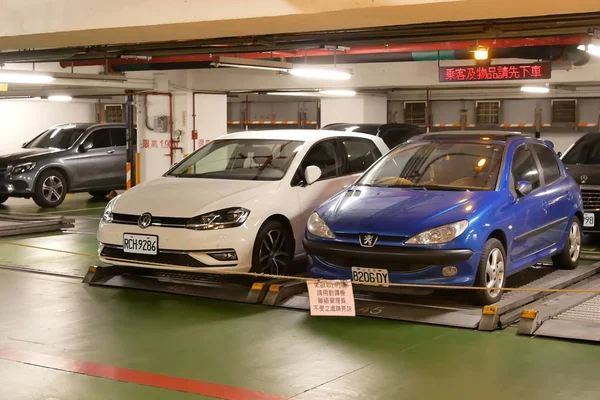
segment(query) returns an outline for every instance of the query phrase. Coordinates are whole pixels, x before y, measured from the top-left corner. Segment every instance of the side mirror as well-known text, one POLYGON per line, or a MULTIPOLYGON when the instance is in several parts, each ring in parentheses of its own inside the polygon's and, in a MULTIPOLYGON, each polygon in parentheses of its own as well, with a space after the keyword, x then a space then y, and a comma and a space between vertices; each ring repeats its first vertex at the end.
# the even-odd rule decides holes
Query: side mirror
POLYGON ((516 184, 515 189, 518 195, 521 196, 525 196, 530 193, 533 189, 532 184, 526 181, 518 181, 516 184))
POLYGON ((84 143, 80 145, 78 149, 79 151, 79 152, 83 153, 89 150, 93 147, 93 143, 91 142, 84 142, 84 143))
POLYGON ((304 174, 304 178, 307 185, 311 185, 317 181, 321 176, 322 172, 320 168, 316 166, 309 166, 305 169, 304 174))

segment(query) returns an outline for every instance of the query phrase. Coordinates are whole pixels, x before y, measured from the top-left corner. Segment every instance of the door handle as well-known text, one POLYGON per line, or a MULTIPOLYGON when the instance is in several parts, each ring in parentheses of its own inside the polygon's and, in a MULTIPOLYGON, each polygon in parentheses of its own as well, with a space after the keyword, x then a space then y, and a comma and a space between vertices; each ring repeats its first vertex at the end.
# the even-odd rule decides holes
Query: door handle
POLYGON ((111 154, 115 153, 115 150, 109 150, 105 153, 110 154, 111 154))

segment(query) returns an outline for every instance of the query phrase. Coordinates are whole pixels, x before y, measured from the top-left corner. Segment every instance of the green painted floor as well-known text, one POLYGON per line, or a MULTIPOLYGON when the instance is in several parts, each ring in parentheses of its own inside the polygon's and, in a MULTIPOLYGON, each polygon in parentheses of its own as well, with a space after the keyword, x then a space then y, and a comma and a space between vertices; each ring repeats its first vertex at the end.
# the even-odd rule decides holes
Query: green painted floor
MULTIPOLYGON (((512 328, 491 333, 365 318, 315 318, 305 312, 158 293, 90 287, 73 278, 62 278, 0 269, 0 347, 233 386, 304 400, 389 399, 574 399, 600 399, 600 347, 588 344, 517 336, 512 328)), ((206 397, 65 372, 11 361, 0 360, 0 400, 154 399, 202 399, 206 397)), ((85 196, 72 196, 62 207, 61 213, 78 217, 76 228, 68 233, 10 238, 13 242, 86 253, 95 253, 94 231, 103 205, 88 203, 85 196)), ((0 264, 11 264, 69 274, 84 274, 92 260, 83 256, 67 255, 0 244, 0 264)), ((24 200, 10 200, 0 212, 35 214, 38 208, 24 200)))

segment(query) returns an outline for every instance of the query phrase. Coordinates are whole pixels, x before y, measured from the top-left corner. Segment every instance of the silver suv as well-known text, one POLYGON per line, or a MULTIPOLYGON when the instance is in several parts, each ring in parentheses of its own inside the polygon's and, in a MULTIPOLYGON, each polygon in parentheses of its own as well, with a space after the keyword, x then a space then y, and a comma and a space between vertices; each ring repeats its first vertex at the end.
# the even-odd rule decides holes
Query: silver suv
POLYGON ((113 190, 124 189, 126 184, 126 129, 124 124, 84 124, 79 123, 54 126, 23 145, 23 150, 12 154, 0 156, 0 203, 4 202, 10 197, 32 198, 39 207, 56 207, 62 203, 67 193, 88 192, 94 197, 103 198, 113 190))

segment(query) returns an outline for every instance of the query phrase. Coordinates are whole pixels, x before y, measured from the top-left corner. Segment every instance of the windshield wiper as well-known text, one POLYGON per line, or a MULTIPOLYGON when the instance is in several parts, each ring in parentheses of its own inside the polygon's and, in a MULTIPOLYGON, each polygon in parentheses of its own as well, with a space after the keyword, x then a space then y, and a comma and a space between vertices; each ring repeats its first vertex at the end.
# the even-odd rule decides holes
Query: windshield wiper
POLYGON ((465 188, 441 185, 433 185, 429 184, 427 185, 417 186, 426 189, 445 191, 466 191, 470 189, 465 188))

